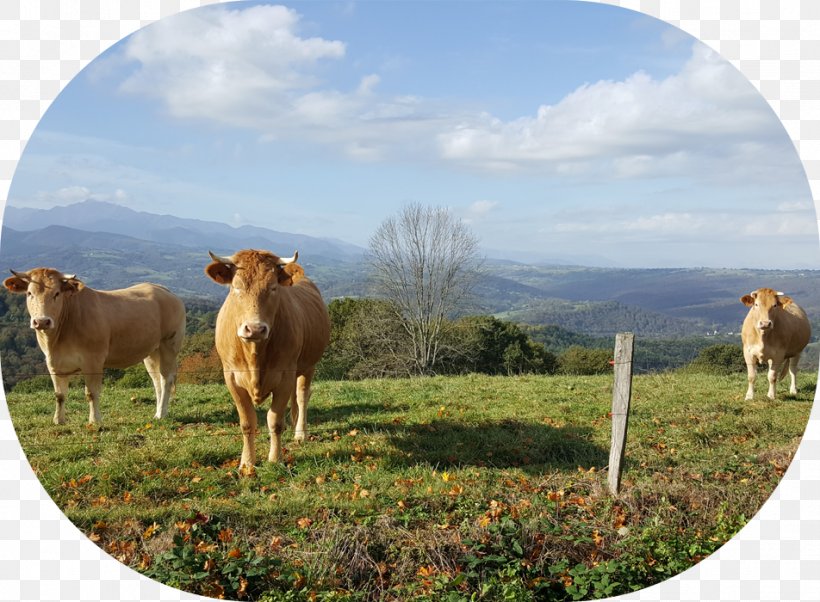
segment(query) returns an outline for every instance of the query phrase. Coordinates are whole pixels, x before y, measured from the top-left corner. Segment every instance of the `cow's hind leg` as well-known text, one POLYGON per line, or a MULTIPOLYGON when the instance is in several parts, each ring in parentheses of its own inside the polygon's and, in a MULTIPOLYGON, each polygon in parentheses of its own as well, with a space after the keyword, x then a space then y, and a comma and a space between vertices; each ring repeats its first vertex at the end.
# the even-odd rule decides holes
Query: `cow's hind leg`
POLYGON ((174 389, 177 370, 176 350, 164 344, 145 360, 145 365, 151 376, 155 386, 157 404, 155 418, 160 419, 167 417, 170 398, 174 389))
POLYGON ((800 360, 800 354, 798 354, 788 360, 787 361, 790 378, 790 386, 789 391, 790 395, 797 396, 797 389, 796 384, 799 360, 800 360))
POLYGON ((147 372, 152 381, 155 393, 155 398, 157 401, 157 411, 154 417, 159 418, 160 401, 162 396, 162 386, 160 370, 159 355, 157 350, 143 360, 147 372))
POLYGON ((89 404, 89 424, 101 423, 101 416, 99 407, 99 403, 102 389, 103 374, 102 367, 92 372, 85 374, 85 390, 86 398, 89 404))
POLYGON ((295 406, 291 406, 292 420, 294 427, 294 440, 298 441, 302 441, 306 438, 307 430, 307 411, 309 402, 311 395, 311 384, 314 373, 314 368, 311 368, 298 376, 296 383, 295 400, 295 406), (293 416, 294 412, 297 416, 293 416))
POLYGON ((66 420, 65 415, 65 401, 68 393, 69 385, 69 377, 57 375, 52 372, 51 376, 54 388, 56 405, 55 412, 53 419, 54 424, 59 425, 65 424, 66 420))

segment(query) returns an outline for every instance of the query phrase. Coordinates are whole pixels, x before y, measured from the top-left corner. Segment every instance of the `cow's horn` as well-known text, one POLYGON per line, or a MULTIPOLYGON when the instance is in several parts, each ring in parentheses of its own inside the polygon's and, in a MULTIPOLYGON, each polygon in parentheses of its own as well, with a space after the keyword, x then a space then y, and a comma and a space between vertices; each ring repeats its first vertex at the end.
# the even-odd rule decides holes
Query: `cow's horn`
POLYGON ((25 281, 29 281, 30 279, 28 273, 19 273, 12 269, 10 269, 10 271, 14 276, 19 278, 25 281))
POLYGON ((228 265, 234 265, 234 260, 233 256, 227 257, 224 258, 216 255, 213 252, 209 251, 208 252, 210 256, 214 262, 221 263, 228 265))
POLYGON ((782 292, 776 292, 776 295, 779 296, 783 296, 786 294, 782 292))
POLYGON ((295 262, 298 258, 298 251, 294 251, 294 255, 290 258, 280 258, 279 265, 281 266, 289 264, 295 262))
POLYGON ((74 279, 76 278, 76 274, 63 274, 62 277, 62 279, 67 281, 68 280, 74 279))

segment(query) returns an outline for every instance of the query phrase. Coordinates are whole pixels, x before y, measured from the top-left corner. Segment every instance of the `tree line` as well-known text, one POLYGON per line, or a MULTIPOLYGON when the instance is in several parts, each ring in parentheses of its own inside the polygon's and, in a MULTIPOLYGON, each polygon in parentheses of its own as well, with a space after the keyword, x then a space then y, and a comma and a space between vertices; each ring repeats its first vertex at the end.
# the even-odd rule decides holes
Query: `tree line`
MULTIPOLYGON (((613 340, 571 332, 557 325, 531 326, 518 324, 488 315, 473 315, 441 321, 442 335, 436 362, 427 372, 431 374, 452 375, 471 373, 510 376, 529 374, 565 374, 580 375, 603 374, 611 370, 613 340)), ((371 298, 343 298, 330 301, 328 308, 332 323, 330 344, 317 368, 317 379, 354 380, 368 378, 400 378, 417 374, 413 347, 388 300, 371 298)), ((19 385, 19 390, 52 389, 43 356, 29 327, 24 299, 1 292, 0 313, 4 326, 0 332, 0 352, 4 384, 7 392, 19 385)), ((745 370, 740 344, 711 344, 707 338, 640 340, 636 346, 635 368, 640 372, 669 370, 686 366, 705 372, 741 372, 745 370)), ((179 383, 222 383, 221 364, 214 348, 214 326, 218 308, 212 301, 187 300, 188 332, 180 356, 179 383)), ((142 365, 123 370, 107 370, 106 381, 124 387, 151 386, 150 380, 142 365)))
MULTIPOLYGON (((465 315, 475 285, 482 276, 479 243, 466 224, 444 209, 412 204, 385 220, 371 237, 366 265, 370 277, 371 297, 335 299, 328 306, 332 327, 330 344, 317 368, 317 378, 336 379, 391 378, 419 375, 476 373, 511 376, 525 374, 596 374, 609 372, 613 341, 577 334, 545 320, 536 326, 525 326, 489 315, 465 315)), ((27 327, 28 321, 24 301, 2 292, 0 310, 9 324, 0 336, 5 387, 28 381, 28 386, 47 386, 46 366, 27 327)), ((222 382, 221 365, 212 342, 216 310, 206 302, 188 301, 188 335, 180 356, 179 382, 222 382)), ((687 347, 678 341, 670 345, 643 345, 636 360, 654 370, 694 360, 698 343, 694 341, 687 347)), ((141 365, 124 370, 112 370, 107 378, 127 385, 151 384, 141 365)))

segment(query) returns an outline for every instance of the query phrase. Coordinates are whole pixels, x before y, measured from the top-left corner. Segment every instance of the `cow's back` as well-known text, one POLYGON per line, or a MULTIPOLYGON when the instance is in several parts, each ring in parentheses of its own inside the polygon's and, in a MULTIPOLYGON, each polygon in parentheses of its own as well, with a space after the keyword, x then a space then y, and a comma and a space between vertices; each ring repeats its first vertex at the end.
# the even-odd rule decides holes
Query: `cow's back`
POLYGON ((809 342, 811 337, 811 326, 807 316, 803 309, 793 302, 788 304, 784 308, 785 312, 789 315, 788 328, 789 337, 786 342, 786 354, 788 358, 801 352, 809 342))
POLYGON ((282 287, 279 294, 283 295, 279 316, 280 326, 276 327, 280 334, 292 340, 288 342, 296 352, 296 364, 299 369, 315 365, 320 359, 329 342, 330 334, 330 322, 328 312, 320 293, 314 283, 305 278, 288 287, 282 287))
POLYGON ((300 364, 315 365, 320 359, 330 340, 330 320, 327 308, 318 289, 313 282, 308 279, 304 278, 295 283, 292 287, 295 293, 304 297, 301 301, 301 305, 304 309, 304 318, 306 323, 304 347, 300 359, 300 364))
POLYGON ((148 283, 143 283, 124 289, 109 291, 97 291, 100 319, 106 323, 110 334, 109 355, 106 365, 113 367, 124 364, 130 365, 139 361, 158 347, 162 340, 177 339, 181 342, 185 330, 186 316, 184 304, 178 297, 162 286, 148 283))

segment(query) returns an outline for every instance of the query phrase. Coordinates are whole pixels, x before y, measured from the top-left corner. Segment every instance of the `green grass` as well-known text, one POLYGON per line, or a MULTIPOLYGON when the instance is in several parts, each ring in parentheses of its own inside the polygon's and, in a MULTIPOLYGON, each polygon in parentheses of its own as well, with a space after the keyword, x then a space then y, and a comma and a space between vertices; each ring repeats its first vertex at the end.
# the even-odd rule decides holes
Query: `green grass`
POLYGON ((503 599, 571 600, 620 594, 655 583, 681 572, 718 548, 752 517, 773 491, 796 450, 809 416, 816 376, 801 374, 799 395, 770 402, 763 395, 745 402, 745 377, 671 373, 635 377, 622 494, 613 499, 605 487, 610 431, 611 377, 459 377, 315 383, 309 415, 309 441, 295 445, 287 432, 283 465, 264 463, 269 442, 261 409, 256 476, 242 478, 236 469, 242 443, 233 403, 223 385, 179 385, 167 420, 154 421, 152 390, 105 388, 102 406, 103 428, 89 427, 81 387, 73 384, 66 408, 68 425, 52 425, 53 403, 50 393, 8 394, 8 404, 21 444, 44 487, 72 522, 114 557, 157 579, 197 593, 246 599, 399 600, 412 598, 436 600, 503 599))

